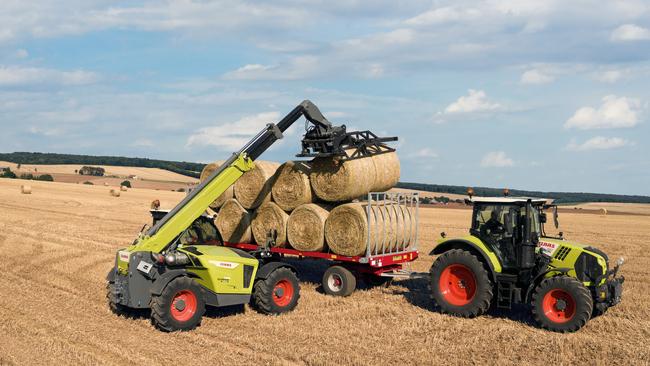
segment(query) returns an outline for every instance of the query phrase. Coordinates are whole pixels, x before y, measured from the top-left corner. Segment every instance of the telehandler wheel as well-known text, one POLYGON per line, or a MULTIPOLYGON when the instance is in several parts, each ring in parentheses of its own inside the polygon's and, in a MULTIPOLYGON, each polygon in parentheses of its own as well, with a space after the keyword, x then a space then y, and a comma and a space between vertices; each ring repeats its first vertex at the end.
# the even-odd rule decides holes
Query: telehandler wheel
POLYGON ((585 325, 590 318, 593 310, 593 302, 588 289, 580 282, 576 278, 565 276, 558 276, 546 279, 539 284, 532 296, 532 310, 533 316, 541 327, 552 331, 561 332, 572 332, 576 331, 585 325))
POLYGON ((458 249, 454 249, 446 252, 436 259, 430 270, 430 288, 432 297, 440 308, 441 312, 463 317, 471 318, 485 313, 488 309, 493 296, 493 286, 487 271, 479 259, 468 251, 458 249))
POLYGON ((345 297, 351 295, 356 288, 356 278, 352 272, 344 267, 336 265, 328 268, 325 272, 322 279, 322 286, 325 293, 329 295, 345 297))
POLYGON ((106 297, 108 302, 109 308, 114 315, 122 316, 127 318, 131 318, 135 317, 135 312, 130 308, 116 302, 112 294, 113 293, 112 289, 113 283, 108 283, 106 287, 107 291, 106 297))
POLYGON ((205 312, 205 301, 203 291, 196 281, 188 277, 183 276, 176 278, 169 282, 160 295, 156 295, 152 296, 151 305, 151 320, 154 326, 163 331, 170 332, 179 330, 184 331, 191 330, 197 327, 200 323, 205 312))
POLYGON ((262 313, 272 315, 276 315, 293 310, 296 306, 300 297, 300 288, 298 280, 293 271, 285 267, 280 267, 271 272, 266 279, 260 279, 255 282, 251 299, 251 305, 257 310, 262 313))

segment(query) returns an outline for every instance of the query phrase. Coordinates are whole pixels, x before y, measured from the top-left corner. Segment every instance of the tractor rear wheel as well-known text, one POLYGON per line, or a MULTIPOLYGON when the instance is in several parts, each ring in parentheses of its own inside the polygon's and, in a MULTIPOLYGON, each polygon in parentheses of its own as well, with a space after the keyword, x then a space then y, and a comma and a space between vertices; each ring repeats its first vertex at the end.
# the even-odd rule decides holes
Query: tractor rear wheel
POLYGON ((436 259, 430 271, 430 286, 431 296, 440 308, 441 312, 463 317, 474 317, 485 313, 488 309, 493 296, 493 286, 487 271, 480 260, 470 252, 459 249, 454 249, 446 252, 436 259))
POLYGON ((151 320, 154 326, 163 331, 170 332, 179 330, 184 331, 191 330, 197 327, 201 323, 202 317, 205 312, 205 301, 203 291, 198 283, 189 277, 182 276, 176 278, 169 282, 160 295, 153 295, 151 301, 151 320))
POLYGON ((593 302, 588 289, 580 282, 576 278, 565 276, 558 276, 546 279, 538 285, 532 297, 532 310, 533 316, 541 327, 552 331, 561 332, 573 332, 584 326, 590 318, 593 310, 593 302))
POLYGON ((276 269, 268 275, 266 279, 261 279, 257 280, 254 286, 251 300, 251 304, 254 308, 262 313, 275 315, 291 311, 296 307, 300 296, 300 288, 298 280, 293 271, 286 267, 281 267, 276 269))

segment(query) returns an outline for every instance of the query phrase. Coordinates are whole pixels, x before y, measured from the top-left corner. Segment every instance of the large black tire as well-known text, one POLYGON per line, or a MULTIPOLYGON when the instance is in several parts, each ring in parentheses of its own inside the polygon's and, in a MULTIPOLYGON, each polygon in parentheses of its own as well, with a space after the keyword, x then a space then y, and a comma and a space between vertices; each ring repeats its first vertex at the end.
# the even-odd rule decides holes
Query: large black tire
POLYGON ((430 289, 432 298, 439 307, 441 312, 457 316, 470 318, 478 316, 488 311, 493 295, 493 285, 488 273, 481 261, 474 255, 466 250, 454 249, 446 252, 436 259, 430 270, 430 289))
POLYGON ((580 282, 576 278, 565 276, 556 276, 542 281, 535 290, 532 297, 532 313, 534 318, 541 327, 552 331, 561 332, 572 332, 576 331, 585 325, 591 317, 593 310, 593 302, 589 290, 580 282))
POLYGON ((176 278, 169 282, 160 295, 153 295, 151 301, 151 320, 153 325, 160 330, 168 332, 177 331, 187 331, 196 328, 201 322, 205 309, 205 299, 203 291, 200 285, 195 281, 188 277, 183 276, 176 278))
POLYGON ((328 268, 325 272, 322 279, 322 286, 325 293, 329 295, 345 297, 351 295, 356 288, 356 278, 352 272, 344 267, 336 265, 328 268))
POLYGON ((118 303, 114 297, 112 288, 114 284, 109 282, 106 287, 107 292, 106 296, 108 305, 110 310, 116 315, 121 316, 128 318, 132 318, 136 316, 135 311, 128 307, 118 303))
POLYGON ((270 315, 276 315, 288 312, 294 309, 297 305, 300 295, 300 287, 298 279, 293 271, 286 267, 281 267, 276 269, 268 275, 266 279, 259 279, 255 282, 251 299, 251 304, 253 308, 262 313, 270 315))

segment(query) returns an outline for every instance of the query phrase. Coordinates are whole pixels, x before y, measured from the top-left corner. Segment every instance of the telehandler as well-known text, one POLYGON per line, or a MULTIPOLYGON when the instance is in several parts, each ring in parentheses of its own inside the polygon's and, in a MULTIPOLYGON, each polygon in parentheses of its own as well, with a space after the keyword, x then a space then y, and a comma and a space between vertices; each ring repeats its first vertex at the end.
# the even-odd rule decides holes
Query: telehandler
POLYGON ((443 232, 443 238, 430 254, 439 255, 430 270, 430 282, 431 296, 443 312, 463 317, 475 317, 487 311, 491 304, 497 308, 511 309, 513 303, 530 303, 533 316, 541 327, 557 332, 571 332, 580 329, 590 318, 601 314, 621 301, 623 277, 616 277, 623 260, 619 259, 613 269, 609 269, 608 255, 595 247, 582 245, 565 240, 562 234, 558 237, 548 237, 543 229, 547 219, 545 210, 553 209, 555 227, 558 227, 557 206, 544 199, 505 197, 488 198, 484 197, 471 199, 466 202, 473 205, 473 211, 470 235, 459 238, 446 239, 443 232))
POLYGON ((251 252, 215 245, 209 245, 204 240, 192 241, 192 232, 200 232, 201 217, 212 202, 245 173, 254 168, 254 161, 282 136, 291 125, 303 116, 307 119, 300 157, 337 157, 342 160, 358 158, 395 151, 384 142, 397 141, 397 137, 378 137, 370 131, 347 132, 345 125, 333 126, 310 101, 305 100, 276 124, 269 124, 190 193, 175 207, 161 217, 154 217, 155 224, 146 230, 146 225, 131 245, 117 251, 114 268, 107 275, 107 296, 110 308, 117 314, 129 313, 131 309, 150 309, 152 325, 163 331, 191 330, 200 324, 206 306, 225 306, 249 303, 256 309, 265 314, 280 314, 293 310, 298 303, 300 287, 294 268, 289 264, 277 260, 277 256, 263 247, 251 252))

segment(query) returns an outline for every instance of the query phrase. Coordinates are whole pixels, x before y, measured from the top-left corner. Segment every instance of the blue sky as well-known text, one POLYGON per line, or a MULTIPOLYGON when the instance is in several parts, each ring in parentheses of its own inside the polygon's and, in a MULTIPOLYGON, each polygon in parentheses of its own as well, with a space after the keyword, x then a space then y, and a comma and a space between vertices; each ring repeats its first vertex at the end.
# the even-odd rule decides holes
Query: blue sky
MULTIPOLYGON (((561 191, 575 191, 650 195, 650 160, 648 115, 650 104, 650 1, 386 1, 324 1, 290 0, 270 2, 201 1, 3 0, 0 14, 0 150, 119 155, 206 162, 224 158, 268 122, 275 122, 305 98, 314 101, 332 122, 385 135, 398 135, 403 181, 561 191)), ((303 123, 297 123, 287 137, 263 158, 283 161, 297 153, 303 123)))

